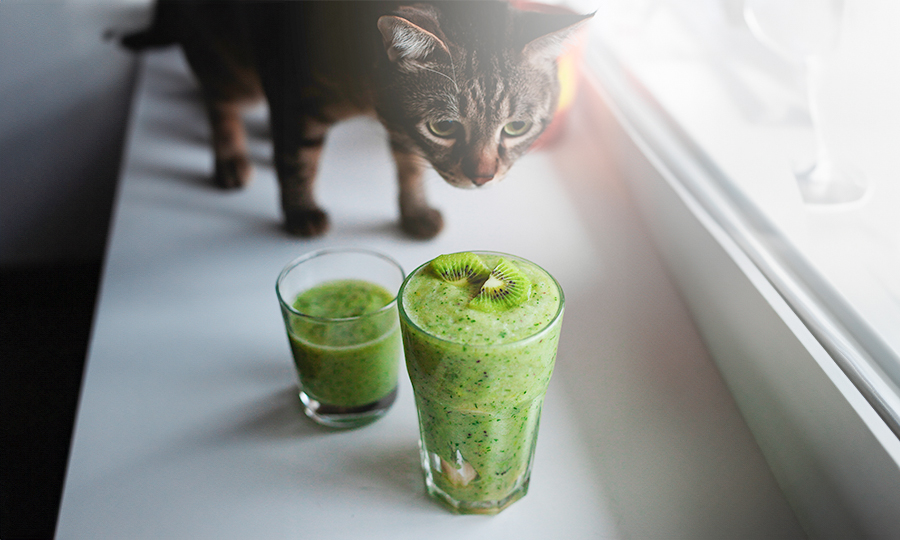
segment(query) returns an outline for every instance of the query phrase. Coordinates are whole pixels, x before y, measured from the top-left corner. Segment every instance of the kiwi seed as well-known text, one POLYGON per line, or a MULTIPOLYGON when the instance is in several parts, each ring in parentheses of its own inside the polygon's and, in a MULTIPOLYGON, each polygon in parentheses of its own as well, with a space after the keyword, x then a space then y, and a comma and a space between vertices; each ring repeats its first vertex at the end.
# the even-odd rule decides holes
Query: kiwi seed
POLYGON ((447 282, 459 285, 469 284, 480 285, 490 276, 491 270, 476 254, 469 252, 464 252, 437 256, 430 264, 432 269, 439 278, 447 282))
POLYGON ((478 294, 469 302, 469 306, 475 309, 488 312, 512 308, 522 303, 529 297, 531 290, 531 284, 527 277, 511 261, 501 258, 482 286, 478 294))

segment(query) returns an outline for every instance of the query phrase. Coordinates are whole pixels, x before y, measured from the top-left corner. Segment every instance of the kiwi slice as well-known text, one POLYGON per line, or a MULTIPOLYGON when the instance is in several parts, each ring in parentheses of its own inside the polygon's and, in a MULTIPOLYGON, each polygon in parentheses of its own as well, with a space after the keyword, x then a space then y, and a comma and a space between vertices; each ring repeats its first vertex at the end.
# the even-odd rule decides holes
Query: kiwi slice
POLYGON ((430 263, 432 269, 439 278, 447 282, 459 285, 471 284, 480 285, 491 275, 491 269, 476 254, 469 252, 440 255, 430 263))
POLYGON ((528 279, 515 264, 502 257, 491 272, 487 280, 483 283, 479 292, 469 303, 470 307, 482 311, 490 312, 512 308, 522 303, 529 297, 531 290, 531 284, 528 279))

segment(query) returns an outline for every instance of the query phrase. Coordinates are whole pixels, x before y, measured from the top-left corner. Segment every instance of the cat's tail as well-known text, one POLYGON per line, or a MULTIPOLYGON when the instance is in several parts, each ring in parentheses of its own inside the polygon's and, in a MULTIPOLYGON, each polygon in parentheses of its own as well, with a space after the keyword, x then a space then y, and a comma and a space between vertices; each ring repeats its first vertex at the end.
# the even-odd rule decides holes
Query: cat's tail
POLYGON ((148 28, 122 36, 119 42, 126 48, 137 53, 145 49, 166 47, 178 43, 178 38, 175 29, 177 24, 175 11, 176 7, 175 2, 168 2, 164 0, 158 0, 155 6, 152 23, 148 28))

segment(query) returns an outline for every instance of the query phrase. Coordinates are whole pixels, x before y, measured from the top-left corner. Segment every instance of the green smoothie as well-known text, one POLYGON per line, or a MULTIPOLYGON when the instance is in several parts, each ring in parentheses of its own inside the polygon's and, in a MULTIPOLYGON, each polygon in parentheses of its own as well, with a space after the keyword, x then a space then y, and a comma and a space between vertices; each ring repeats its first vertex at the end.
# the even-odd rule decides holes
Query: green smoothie
POLYGON ((354 408, 378 402, 396 389, 401 346, 399 332, 394 295, 379 285, 361 280, 337 280, 323 283, 300 293, 291 306, 300 314, 289 312, 286 316, 289 338, 302 389, 310 398, 331 406, 354 408))
POLYGON ((531 286, 513 306, 475 307, 474 297, 491 282, 482 274, 452 283, 435 270, 433 263, 423 265, 409 276, 400 291, 400 315, 407 366, 414 390, 420 426, 423 465, 429 492, 461 512, 494 513, 526 494, 543 400, 554 365, 564 302, 561 288, 549 274, 530 262, 507 255, 477 253, 487 269, 495 268, 503 258, 520 272, 518 280, 531 286))

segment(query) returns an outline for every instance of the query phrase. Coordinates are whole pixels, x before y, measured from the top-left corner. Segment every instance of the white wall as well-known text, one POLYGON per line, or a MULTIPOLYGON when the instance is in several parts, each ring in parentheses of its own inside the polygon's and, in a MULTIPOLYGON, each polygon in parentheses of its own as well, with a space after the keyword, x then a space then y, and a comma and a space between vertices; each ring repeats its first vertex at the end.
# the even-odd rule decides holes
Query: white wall
POLYGON ((102 37, 110 30, 121 31, 143 27, 149 19, 150 0, 4 0, 0 2, 0 265, 6 266, 91 259, 102 255, 112 196, 121 153, 137 57, 121 49, 114 40, 102 37))

